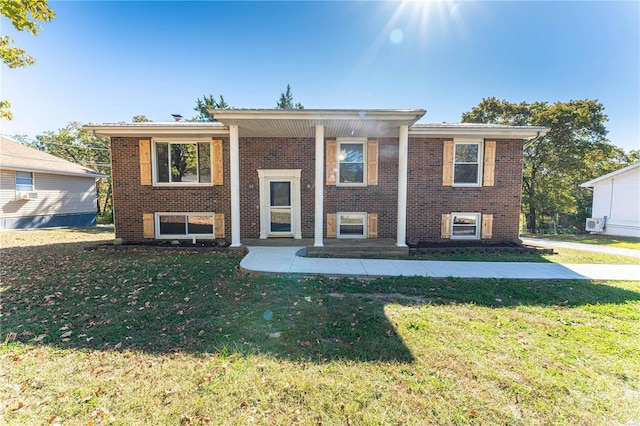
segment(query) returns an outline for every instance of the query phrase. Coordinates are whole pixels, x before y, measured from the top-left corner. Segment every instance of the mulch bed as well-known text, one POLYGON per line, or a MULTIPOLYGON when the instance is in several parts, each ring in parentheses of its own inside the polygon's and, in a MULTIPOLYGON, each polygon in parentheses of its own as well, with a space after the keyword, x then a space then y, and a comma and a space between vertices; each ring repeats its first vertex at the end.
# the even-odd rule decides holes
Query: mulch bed
POLYGON ((554 254, 553 249, 543 248, 513 243, 483 243, 475 241, 437 242, 420 241, 409 245, 409 255, 432 253, 441 253, 445 254, 458 253, 516 253, 539 254, 554 254))

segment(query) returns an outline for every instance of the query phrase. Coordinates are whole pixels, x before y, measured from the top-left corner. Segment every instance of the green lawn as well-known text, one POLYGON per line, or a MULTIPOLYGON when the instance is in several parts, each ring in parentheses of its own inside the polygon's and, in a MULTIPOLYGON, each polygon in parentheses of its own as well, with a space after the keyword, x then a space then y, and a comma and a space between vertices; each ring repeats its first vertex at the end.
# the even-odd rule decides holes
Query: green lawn
POLYGON ((40 424, 191 424, 332 425, 511 424, 598 425, 640 422, 640 282, 538 281, 395 278, 367 281, 341 279, 251 276, 238 272, 239 256, 197 252, 84 250, 85 241, 108 239, 111 235, 72 231, 46 234, 45 240, 72 238, 74 243, 37 246, 31 233, 19 242, 3 240, 0 352, 0 423, 21 425, 40 424))
POLYGON ((624 248, 640 250, 640 239, 631 237, 624 237, 603 235, 591 234, 570 234, 548 235, 524 235, 523 236, 545 240, 581 243, 585 244, 602 245, 619 248, 624 248))

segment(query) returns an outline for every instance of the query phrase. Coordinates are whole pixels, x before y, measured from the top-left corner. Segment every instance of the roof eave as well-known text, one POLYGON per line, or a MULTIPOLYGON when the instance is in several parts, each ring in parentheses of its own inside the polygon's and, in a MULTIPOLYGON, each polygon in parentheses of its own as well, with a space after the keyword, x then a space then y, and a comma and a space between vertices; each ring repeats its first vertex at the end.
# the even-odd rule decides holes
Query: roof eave
POLYGON ((539 138, 547 134, 550 129, 537 127, 527 128, 487 128, 435 127, 409 127, 409 136, 451 137, 481 137, 485 139, 489 138, 502 139, 515 139, 530 140, 539 138))
POLYGON ((84 172, 63 171, 54 169, 31 167, 19 165, 4 164, 0 164, 0 169, 22 171, 42 173, 60 175, 80 177, 89 178, 105 178, 109 176, 96 172, 90 172, 82 173, 84 172))
POLYGON ((404 109, 400 110, 362 109, 324 109, 320 110, 314 109, 287 110, 243 109, 236 110, 232 109, 212 109, 208 111, 217 120, 222 121, 226 119, 245 120, 267 119, 272 120, 351 120, 355 119, 364 120, 383 120, 416 121, 426 114, 426 110, 422 109, 404 109))
POLYGON ((589 188, 593 188, 596 184, 606 180, 628 172, 636 168, 640 167, 640 162, 631 165, 599 177, 579 185, 580 187, 589 188))
POLYGON ((90 132, 95 136, 106 137, 128 137, 151 136, 187 136, 191 137, 206 136, 228 135, 229 131, 227 127, 223 126, 179 126, 168 124, 164 126, 116 126, 84 125, 83 129, 90 132))

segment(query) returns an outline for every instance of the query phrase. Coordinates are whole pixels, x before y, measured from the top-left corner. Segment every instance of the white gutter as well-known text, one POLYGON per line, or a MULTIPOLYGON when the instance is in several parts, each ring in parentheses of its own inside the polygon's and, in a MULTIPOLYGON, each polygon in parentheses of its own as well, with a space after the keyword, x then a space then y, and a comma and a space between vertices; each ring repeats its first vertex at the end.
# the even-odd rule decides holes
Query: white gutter
POLYGON ((457 126, 445 127, 435 126, 433 127, 409 127, 409 136, 447 137, 462 137, 467 136, 474 137, 481 137, 485 139, 489 139, 493 138, 500 139, 514 139, 535 140, 547 134, 551 129, 543 127, 493 127, 489 126, 485 127, 471 127, 457 126))
POLYGON ((299 110, 267 110, 261 109, 257 110, 251 109, 242 110, 222 109, 212 109, 208 112, 218 120, 227 120, 231 119, 244 120, 250 119, 251 120, 259 119, 264 120, 349 120, 353 119, 374 120, 417 120, 425 114, 427 110, 414 110, 410 109, 404 110, 369 110, 363 109, 359 110, 355 109, 345 110, 324 110, 303 109, 299 110))

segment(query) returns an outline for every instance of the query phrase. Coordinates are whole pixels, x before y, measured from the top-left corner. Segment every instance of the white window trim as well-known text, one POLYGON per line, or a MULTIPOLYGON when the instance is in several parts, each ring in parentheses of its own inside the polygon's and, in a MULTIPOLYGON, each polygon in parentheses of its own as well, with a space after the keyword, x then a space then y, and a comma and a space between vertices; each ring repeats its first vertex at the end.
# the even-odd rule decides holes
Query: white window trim
POLYGON ((482 221, 482 217, 481 213, 473 212, 451 212, 451 220, 450 239, 463 240, 475 240, 480 239, 481 233, 482 221), (459 215, 461 216, 463 215, 476 216, 476 231, 475 235, 471 236, 455 236, 453 231, 454 227, 455 217, 459 215))
POLYGON ((368 149, 367 144, 367 138, 337 138, 336 142, 336 161, 337 167, 336 186, 349 187, 363 187, 367 186, 367 165, 367 153, 368 149), (344 143, 357 143, 363 145, 363 183, 344 183, 340 182, 340 146, 344 143))
POLYGON ((35 173, 31 171, 17 170, 14 173, 14 180, 15 188, 16 192, 31 192, 35 191, 35 173), (27 190, 18 190, 17 187, 18 186, 17 179, 17 174, 19 173, 30 173, 31 175, 31 189, 27 190))
POLYGON ((194 238, 201 239, 215 239, 215 213, 211 212, 154 212, 155 228, 155 239, 190 239, 194 238), (213 228, 213 232, 210 234, 174 234, 160 235, 160 216, 209 216, 212 218, 213 228))
POLYGON ((211 140, 199 138, 181 138, 159 139, 152 138, 151 143, 151 163, 153 182, 153 186, 179 187, 194 186, 213 186, 213 176, 214 172, 213 167, 213 154, 211 146, 211 140), (209 143, 210 158, 211 182, 207 183, 193 182, 158 182, 158 170, 156 146, 157 143, 180 144, 188 144, 209 143))
POLYGON ((452 186, 457 187, 482 187, 483 166, 484 160, 484 139, 472 138, 454 138, 453 160, 452 181, 452 186), (455 183, 455 172, 456 160, 455 162, 456 145, 460 144, 478 144, 478 164, 477 183, 455 183))
POLYGON ((367 239, 367 233, 368 225, 367 220, 368 216, 366 212, 337 212, 336 217, 336 238, 341 239, 367 239), (342 236, 340 233, 340 219, 341 215, 355 215, 362 216, 363 220, 363 235, 350 235, 342 236))

